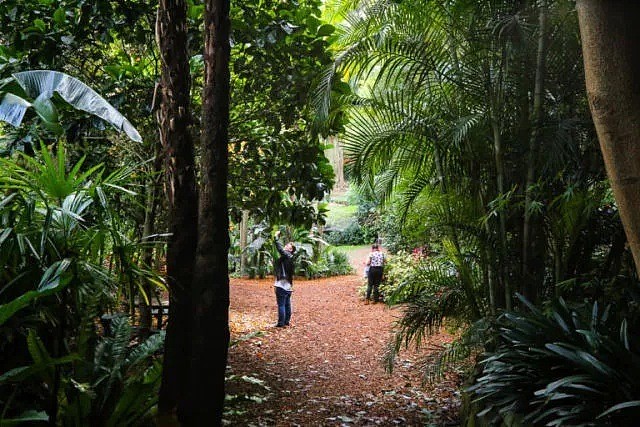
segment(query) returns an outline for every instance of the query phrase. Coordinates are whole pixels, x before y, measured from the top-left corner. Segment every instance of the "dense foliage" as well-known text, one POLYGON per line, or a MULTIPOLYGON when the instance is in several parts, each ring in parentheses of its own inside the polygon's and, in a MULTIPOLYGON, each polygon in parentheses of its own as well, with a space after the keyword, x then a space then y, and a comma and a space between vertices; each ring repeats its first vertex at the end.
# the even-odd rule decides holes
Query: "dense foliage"
MULTIPOLYGON (((0 298, 3 322, 1 346, 15 351, 3 351, 1 396, 3 422, 12 417, 80 425, 122 425, 140 423, 155 404, 161 372, 155 354, 164 339, 157 333, 145 341, 152 327, 149 303, 166 298, 157 287, 163 284, 155 272, 164 269, 167 201, 162 195, 163 163, 155 114, 160 101, 157 84, 161 66, 156 43, 156 4, 131 1, 36 0, 24 2, 0 2, 0 120, 22 125, 16 128, 0 123, 0 148, 3 168, 0 195, 3 226, 0 230, 3 262, 0 298), (94 111, 77 111, 79 100, 45 90, 41 97, 14 83, 13 74, 38 69, 62 71, 87 83, 136 125, 143 143, 133 143, 109 131, 103 120, 121 126, 94 111), (17 105, 29 106, 23 121, 11 119, 17 105), (109 315, 127 312, 130 322, 109 315), (103 326, 97 320, 106 315, 103 326)), ((267 217, 274 224, 310 225, 323 217, 314 202, 321 199, 332 183, 332 171, 323 155, 321 143, 311 130, 306 86, 330 59, 326 53, 328 28, 321 28, 319 2, 283 3, 257 1, 233 7, 233 36, 230 198, 233 217, 242 209, 249 209, 257 222, 267 217)), ((193 84, 192 98, 194 117, 199 116, 202 79, 202 38, 200 34, 204 6, 187 0, 193 84)), ((307 269, 321 258, 319 253, 307 256, 307 269)), ((262 275, 272 271, 264 262, 262 275)))
POLYGON ((86 425, 97 419, 116 425, 129 424, 144 418, 154 404, 160 377, 159 365, 152 356, 162 347, 163 339, 157 335, 131 348, 131 327, 126 319, 113 321, 108 331, 101 332, 95 321, 123 303, 117 295, 131 295, 134 288, 161 283, 153 272, 141 269, 135 262, 141 243, 130 239, 127 223, 112 202, 120 197, 132 197, 136 194, 124 187, 134 168, 124 168, 106 176, 102 164, 86 169, 82 159, 75 164, 68 164, 62 143, 53 154, 45 147, 38 151, 36 159, 23 154, 7 159, 1 159, 0 187, 2 191, 0 206, 2 229, 0 245, 3 269, 0 279, 1 366, 5 372, 0 381, 0 399, 3 403, 3 418, 9 419, 34 412, 54 424, 58 418, 64 425, 86 425))
MULTIPOLYGON (((282 227, 282 231, 286 241, 293 242, 296 247, 295 268, 295 274, 309 279, 342 275, 351 273, 352 269, 346 254, 338 249, 330 246, 322 239, 314 235, 304 228, 298 228, 282 227)), ((272 230, 264 224, 259 224, 251 228, 249 233, 250 237, 248 244, 244 252, 247 258, 247 264, 244 272, 240 272, 240 257, 243 251, 238 242, 238 234, 236 229, 231 233, 233 240, 230 256, 230 270, 233 274, 240 275, 245 274, 250 278, 263 278, 269 275, 273 275, 274 267, 274 262, 279 256, 273 241, 272 230)))
POLYGON ((248 209, 256 222, 267 220, 275 224, 282 223, 310 226, 317 221, 317 214, 312 202, 323 199, 333 182, 333 172, 311 127, 313 117, 308 105, 309 87, 330 60, 327 51, 327 38, 331 32, 320 21, 320 2, 316 0, 306 0, 297 2, 264 1, 238 4, 232 11, 232 22, 234 45, 232 53, 232 90, 233 108, 231 112, 231 165, 230 180, 233 184, 229 194, 233 217, 239 222, 239 210, 248 209))
POLYGON ((511 412, 520 415, 523 423, 537 425, 632 425, 640 414, 640 403, 637 399, 637 391, 640 386, 640 344, 634 331, 638 329, 638 316, 636 304, 631 304, 634 311, 628 319, 619 315, 621 307, 602 307, 597 302, 572 309, 561 299, 552 304, 546 313, 528 304, 528 311, 523 313, 507 313, 498 320, 495 327, 498 332, 497 348, 484 356, 481 362, 481 372, 475 384, 469 389, 486 408, 482 413, 490 422, 497 422, 502 414, 511 412))
MULTIPOLYGON (((578 26, 573 2, 560 0, 526 2, 457 0, 444 2, 425 0, 396 2, 374 1, 329 2, 326 13, 337 23, 334 61, 316 90, 316 110, 329 121, 334 111, 346 112, 349 120, 343 136, 351 178, 382 204, 379 226, 392 251, 427 246, 430 255, 402 266, 392 259, 386 286, 388 303, 405 305, 405 316, 399 323, 394 350, 422 339, 446 318, 457 317, 481 333, 464 334, 457 344, 492 351, 495 329, 485 327, 500 313, 523 309, 513 295, 521 293, 535 306, 551 304, 559 295, 572 302, 617 302, 611 310, 626 313, 620 294, 605 294, 605 288, 620 286, 638 290, 637 277, 628 256, 620 220, 606 178, 586 99, 578 26), (331 89, 341 77, 351 85, 352 92, 337 98, 331 89)), ((497 415, 529 410, 505 400, 515 385, 497 377, 482 377, 476 391, 497 407, 497 415), (494 391, 505 399, 490 400, 494 391)), ((563 423, 563 399, 546 395, 545 404, 534 408, 544 421, 563 423)), ((576 420, 590 418, 597 409, 574 406, 576 420)), ((508 370, 517 368, 520 358, 535 356, 523 352, 510 353, 508 370)), ((547 369, 537 372, 542 383, 550 384, 558 379, 547 369)), ((504 315, 500 331, 511 331, 513 316, 504 315)), ((597 358, 598 348, 586 346, 579 351, 597 358)), ((613 341, 617 332, 598 330, 613 341)), ((637 392, 624 398, 637 400, 637 392)), ((522 402, 533 396, 524 392, 522 402)))

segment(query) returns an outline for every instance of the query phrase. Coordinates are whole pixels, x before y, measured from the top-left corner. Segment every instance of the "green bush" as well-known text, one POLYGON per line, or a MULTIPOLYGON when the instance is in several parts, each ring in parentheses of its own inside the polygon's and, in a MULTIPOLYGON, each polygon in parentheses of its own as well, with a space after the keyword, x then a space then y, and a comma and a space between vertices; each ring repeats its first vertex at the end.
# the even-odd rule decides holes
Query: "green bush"
POLYGON ((345 253, 335 248, 327 248, 322 251, 318 260, 314 263, 310 263, 305 266, 304 270, 297 272, 303 274, 309 279, 335 276, 351 274, 353 270, 345 253))
POLYGON ((335 230, 325 233, 325 240, 332 245, 360 245, 369 243, 367 234, 365 229, 355 221, 349 224, 345 230, 335 230))
MULTIPOLYGON (((135 354, 134 369, 147 369, 152 361, 152 354, 162 343, 162 337, 157 336, 136 351, 130 346, 131 330, 129 324, 119 323, 119 347, 114 349, 114 359, 97 359, 99 346, 108 343, 101 335, 95 321, 123 301, 117 297, 133 293, 133 288, 158 282, 151 271, 144 270, 134 262, 140 252, 140 244, 132 240, 129 226, 124 215, 114 207, 116 200, 135 195, 128 189, 134 168, 123 168, 105 177, 102 164, 82 172, 84 158, 69 166, 62 143, 54 155, 43 146, 36 156, 18 155, 14 158, 0 159, 0 263, 0 373, 0 401, 4 405, 3 422, 29 412, 51 420, 68 410, 77 425, 90 425, 88 418, 100 412, 96 419, 118 418, 114 425, 122 425, 122 419, 130 419, 132 407, 117 407, 110 404, 121 401, 124 406, 136 400, 135 410, 149 409, 139 404, 143 388, 155 397, 155 390, 151 390, 151 377, 140 379, 138 394, 113 390, 117 381, 132 385, 134 374, 124 368, 131 349, 135 354), (96 376, 108 375, 98 380, 89 374, 90 369, 97 369, 96 376), (78 395, 81 402, 73 409, 78 395)), ((153 376, 154 384, 160 384, 158 371, 153 376)))
POLYGON ((506 313, 498 319, 495 326, 499 341, 496 349, 485 354, 480 364, 482 371, 468 391, 484 409, 478 415, 484 417, 493 425, 509 414, 514 414, 526 424, 539 425, 634 425, 640 417, 640 341, 637 334, 637 322, 612 319, 610 315, 618 310, 601 309, 597 303, 572 309, 561 299, 554 301, 547 314, 520 298, 529 310, 523 313, 506 313))

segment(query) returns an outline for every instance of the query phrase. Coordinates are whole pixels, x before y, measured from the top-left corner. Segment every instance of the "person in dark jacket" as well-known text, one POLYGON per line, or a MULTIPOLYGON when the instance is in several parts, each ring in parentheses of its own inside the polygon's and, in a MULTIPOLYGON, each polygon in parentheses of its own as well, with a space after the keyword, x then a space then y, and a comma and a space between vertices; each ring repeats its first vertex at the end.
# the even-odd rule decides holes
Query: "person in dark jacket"
POLYGON ((293 282, 294 268, 294 256, 296 249, 292 242, 288 243, 283 247, 278 240, 279 232, 273 238, 280 256, 275 263, 275 274, 276 280, 274 285, 278 310, 278 319, 276 327, 281 327, 288 326, 291 318, 291 298, 293 282))

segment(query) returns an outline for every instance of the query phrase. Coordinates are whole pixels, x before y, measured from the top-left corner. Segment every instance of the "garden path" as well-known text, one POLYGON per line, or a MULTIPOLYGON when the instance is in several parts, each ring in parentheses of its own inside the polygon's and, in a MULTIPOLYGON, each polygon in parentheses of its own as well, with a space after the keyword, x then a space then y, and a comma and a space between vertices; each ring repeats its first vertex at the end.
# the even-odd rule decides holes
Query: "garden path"
MULTIPOLYGON (((248 426, 359 426, 390 425, 455 425, 459 402, 457 378, 453 375, 428 386, 421 386, 420 356, 411 351, 401 353, 391 375, 385 372, 381 359, 391 336, 391 327, 401 312, 381 304, 366 305, 359 299, 357 291, 364 281, 360 276, 353 275, 315 280, 298 279, 294 285, 292 326, 285 328, 275 328, 276 310, 272 279, 255 280, 231 279, 231 315, 232 345, 229 356, 228 411, 224 421, 229 425, 248 426)), ((428 347, 433 348, 451 340, 449 335, 442 333, 431 337, 428 347)))

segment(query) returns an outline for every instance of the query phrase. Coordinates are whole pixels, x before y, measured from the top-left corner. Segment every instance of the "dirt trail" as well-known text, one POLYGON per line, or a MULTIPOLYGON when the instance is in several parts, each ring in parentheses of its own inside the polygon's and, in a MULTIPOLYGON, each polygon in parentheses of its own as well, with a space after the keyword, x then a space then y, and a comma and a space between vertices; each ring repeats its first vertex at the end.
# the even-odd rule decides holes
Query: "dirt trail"
MULTIPOLYGON (((272 280, 231 280, 231 318, 232 340, 242 340, 230 349, 228 392, 233 398, 230 402, 230 411, 225 418, 229 425, 248 426, 303 426, 444 425, 455 421, 458 400, 455 377, 451 377, 427 387, 421 387, 420 380, 419 357, 409 351, 400 355, 392 375, 385 372, 381 360, 391 335, 390 328, 401 311, 378 304, 365 305, 358 297, 357 290, 363 280, 356 275, 309 281, 298 279, 294 285, 292 327, 275 328, 276 309, 272 280)), ((446 333, 431 338, 433 346, 451 341, 446 333)))

